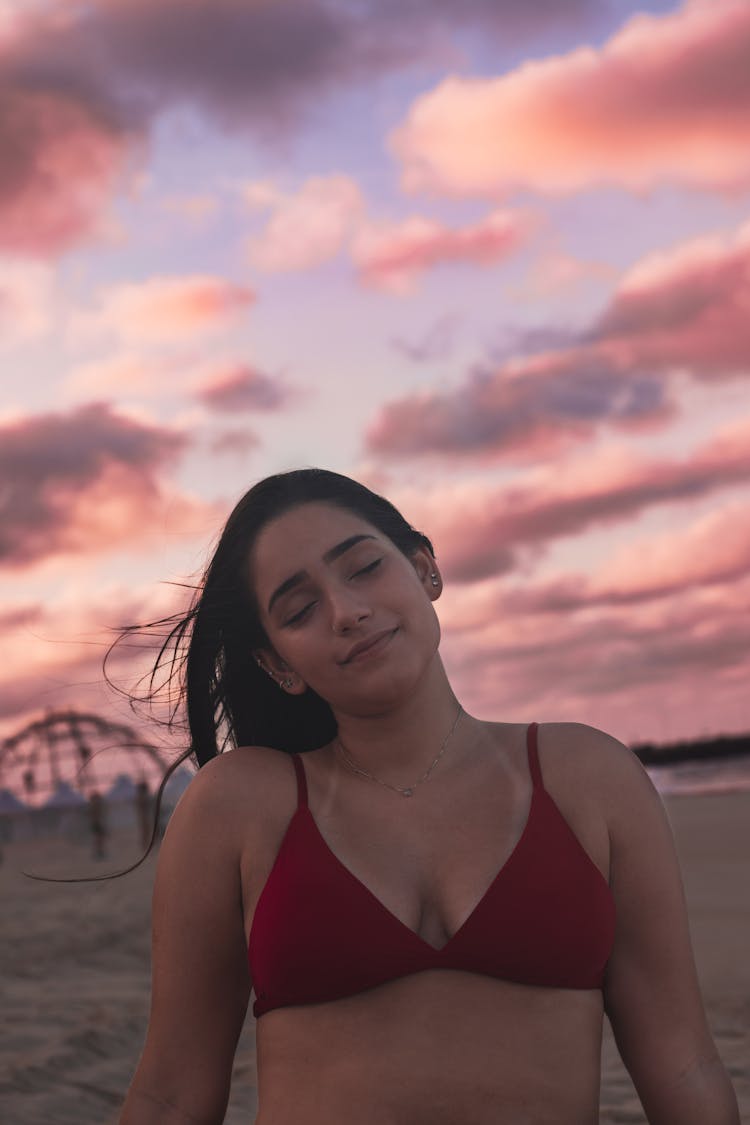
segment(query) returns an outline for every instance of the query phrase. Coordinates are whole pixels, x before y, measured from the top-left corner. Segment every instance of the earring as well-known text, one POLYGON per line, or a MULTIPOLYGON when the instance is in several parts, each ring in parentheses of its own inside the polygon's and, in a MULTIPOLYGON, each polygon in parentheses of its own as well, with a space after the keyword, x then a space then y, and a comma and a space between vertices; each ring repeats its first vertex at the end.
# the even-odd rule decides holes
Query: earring
MULTIPOLYGON (((279 686, 287 688, 292 687, 294 682, 293 678, 288 678, 283 680, 278 681, 279 686)), ((264 668, 260 659, 256 658, 256 663, 261 670, 268 672, 266 673, 273 678, 273 673, 269 670, 264 668)))
POLYGON ((436 573, 432 573, 431 576, 432 584, 433 586, 437 586, 439 585, 439 581, 438 577, 436 573))

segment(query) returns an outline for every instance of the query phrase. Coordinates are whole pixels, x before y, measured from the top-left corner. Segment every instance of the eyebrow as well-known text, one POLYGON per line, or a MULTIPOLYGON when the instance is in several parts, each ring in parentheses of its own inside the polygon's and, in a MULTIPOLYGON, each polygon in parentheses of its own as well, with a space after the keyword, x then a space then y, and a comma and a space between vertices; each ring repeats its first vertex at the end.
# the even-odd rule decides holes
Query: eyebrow
MULTIPOLYGON (((364 540, 375 540, 375 536, 367 534, 356 534, 330 548, 323 556, 323 561, 330 564, 358 543, 364 540)), ((275 602, 293 588, 301 584, 303 580, 310 576, 306 570, 301 570, 296 572, 279 585, 271 596, 268 605, 268 613, 270 614, 275 602)))

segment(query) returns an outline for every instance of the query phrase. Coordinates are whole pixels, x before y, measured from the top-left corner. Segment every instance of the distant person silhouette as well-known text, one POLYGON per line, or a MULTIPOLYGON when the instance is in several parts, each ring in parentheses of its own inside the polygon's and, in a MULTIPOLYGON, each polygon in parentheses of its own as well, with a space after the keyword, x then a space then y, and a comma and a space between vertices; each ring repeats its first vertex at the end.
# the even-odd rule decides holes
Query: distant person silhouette
POLYGON ((150 841, 152 830, 152 802, 147 780, 143 779, 137 783, 135 791, 135 799, 141 843, 141 847, 145 849, 150 841))
POLYGON ((93 845, 93 857, 97 859, 106 858, 105 844, 108 833, 106 824, 104 800, 98 791, 93 791, 89 798, 89 823, 93 845))

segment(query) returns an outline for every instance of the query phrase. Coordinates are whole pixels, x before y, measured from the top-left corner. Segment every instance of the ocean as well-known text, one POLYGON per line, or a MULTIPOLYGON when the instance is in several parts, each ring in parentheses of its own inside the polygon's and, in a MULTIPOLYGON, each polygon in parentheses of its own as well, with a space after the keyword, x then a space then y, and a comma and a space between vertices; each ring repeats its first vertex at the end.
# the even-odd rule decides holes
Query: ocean
POLYGON ((741 756, 720 758, 712 760, 695 760, 661 766, 649 765, 645 767, 656 788, 663 794, 693 794, 730 792, 750 790, 750 754, 741 756))

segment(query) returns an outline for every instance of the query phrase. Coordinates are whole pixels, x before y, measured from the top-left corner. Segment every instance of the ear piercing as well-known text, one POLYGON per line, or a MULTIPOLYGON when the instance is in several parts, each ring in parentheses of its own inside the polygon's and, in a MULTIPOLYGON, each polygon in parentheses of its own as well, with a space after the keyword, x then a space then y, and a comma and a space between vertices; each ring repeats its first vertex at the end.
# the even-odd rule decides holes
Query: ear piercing
MULTIPOLYGON (((293 678, 288 678, 283 680, 278 681, 279 685, 286 688, 292 687, 294 682, 293 678)), ((273 673, 269 670, 264 668, 261 660, 256 657, 256 662, 261 670, 267 671, 268 675, 273 678, 273 673)))

